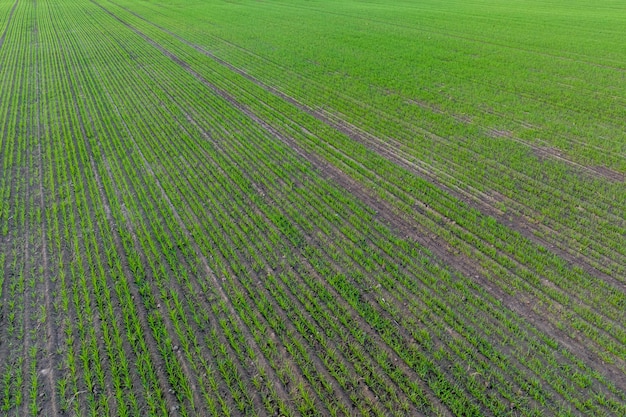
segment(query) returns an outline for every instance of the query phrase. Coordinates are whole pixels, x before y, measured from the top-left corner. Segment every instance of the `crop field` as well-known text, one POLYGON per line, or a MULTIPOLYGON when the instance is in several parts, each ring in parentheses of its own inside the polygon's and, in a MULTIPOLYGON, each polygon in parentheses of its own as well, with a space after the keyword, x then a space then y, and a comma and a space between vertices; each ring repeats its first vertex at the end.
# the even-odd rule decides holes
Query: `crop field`
POLYGON ((626 416, 626 6, 617 0, 470 0, 0 0, 0 416, 626 416))

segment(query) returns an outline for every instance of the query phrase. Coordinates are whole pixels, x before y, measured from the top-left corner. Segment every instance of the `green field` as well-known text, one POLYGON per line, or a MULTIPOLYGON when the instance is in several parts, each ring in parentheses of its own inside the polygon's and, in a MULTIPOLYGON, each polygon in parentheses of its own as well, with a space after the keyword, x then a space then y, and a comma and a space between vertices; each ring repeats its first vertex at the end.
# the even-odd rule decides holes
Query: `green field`
POLYGON ((626 416, 626 8, 622 1, 377 0, 0 0, 0 416, 626 416))

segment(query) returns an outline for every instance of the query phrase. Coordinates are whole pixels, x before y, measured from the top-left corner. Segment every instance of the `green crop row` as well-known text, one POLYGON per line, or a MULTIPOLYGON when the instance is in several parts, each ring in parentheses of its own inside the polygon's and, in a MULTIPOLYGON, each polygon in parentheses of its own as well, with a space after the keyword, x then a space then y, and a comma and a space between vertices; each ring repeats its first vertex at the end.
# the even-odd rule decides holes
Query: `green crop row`
MULTIPOLYGON (((565 37, 554 36, 562 68, 548 65, 554 58, 534 33, 488 41, 479 29, 507 17, 507 9, 486 0, 475 6, 495 13, 468 29, 451 17, 471 13, 465 5, 452 14, 448 3, 284 2, 157 2, 38 0, 0 5, 0 108, 0 410, 8 415, 62 412, 79 415, 477 415, 618 415, 626 413, 623 382, 626 334, 623 290, 623 196, 619 184, 592 175, 620 173, 619 98, 610 87, 620 55, 599 56, 586 40, 578 48, 565 37), (598 68, 597 94, 576 100, 576 92, 590 92, 588 68, 598 68), (559 76, 573 88, 542 87, 559 76), (584 134, 608 135, 608 141, 584 140, 584 134), (244 24, 252 19, 267 26, 263 32, 244 24), (564 152, 562 160, 549 153, 546 145, 564 152), (516 79, 536 67, 545 69, 524 79, 516 79), (602 157, 612 172, 595 169, 602 157), (311 32, 295 34, 296 20, 311 32)), ((533 23, 528 14, 511 24, 518 34, 533 23)), ((607 46, 615 33, 601 35, 607 46)), ((582 20, 580 1, 572 6, 582 20)))
MULTIPOLYGON (((446 217, 450 217, 454 212, 450 210, 461 212, 463 217, 470 215, 470 225, 474 224, 479 228, 470 231, 477 233, 479 238, 486 239, 486 242, 482 244, 469 234, 460 235, 462 239, 469 239, 470 244, 477 245, 490 257, 498 257, 497 261, 501 263, 508 268, 514 267, 521 262, 525 265, 534 263, 536 269, 541 275, 550 274, 546 269, 546 265, 554 264, 555 272, 547 277, 558 278, 565 273, 567 273, 561 260, 551 255, 543 255, 543 248, 531 248, 525 249, 526 242, 519 235, 513 234, 513 237, 496 223, 491 222, 486 224, 481 220, 476 211, 470 210, 466 210, 466 206, 453 199, 448 199, 449 203, 437 210, 446 217), (519 261, 508 259, 499 255, 498 250, 514 250, 518 253, 513 253, 519 261), (500 242, 493 237, 490 232, 496 231, 496 237, 500 234, 502 240, 500 242), (483 230, 486 225, 490 225, 490 228, 483 230), (517 243, 511 243, 512 239, 516 239, 517 243), (507 237, 502 236, 503 231, 507 237)), ((599 307, 603 309, 609 317, 623 311, 619 308, 620 302, 617 298, 614 309, 602 302, 607 298, 607 293, 598 292, 595 286, 593 292, 589 292, 585 300, 596 300, 593 305, 594 309, 599 307)), ((574 293, 571 287, 566 288, 566 292, 560 294, 556 292, 551 291, 548 296, 555 299, 560 303, 567 303, 569 298, 569 294, 574 293)), ((577 313, 582 315, 587 320, 591 320, 599 324, 603 319, 598 316, 594 316, 590 309, 582 310, 577 307, 577 313)), ((589 288, 589 285, 592 281, 590 277, 576 278, 584 288, 589 288)), ((608 339, 602 340, 603 346, 615 352, 616 346, 608 339)), ((409 190, 414 193, 416 188, 423 188, 424 182, 419 182, 404 189, 409 190)), ((610 329, 609 334, 614 334, 616 330, 612 322, 609 322, 602 325, 606 329, 610 329)), ((262 101, 263 103, 277 102, 274 98, 264 94, 262 101)), ((461 225, 467 227, 468 221, 460 218, 452 218, 456 223, 461 225)), ((611 286, 606 286, 607 290, 611 295, 608 299, 614 299, 616 293, 611 286)), ((526 272, 522 271, 522 276, 526 279, 531 279, 536 280, 536 278, 531 276, 531 271, 526 272)), ((392 181, 395 183, 401 183, 406 182, 405 174, 398 172, 402 179, 397 181, 392 181)), ((348 142, 343 141, 339 149, 345 150, 350 146, 348 142)), ((593 332, 588 334, 594 338, 603 338, 602 334, 593 334, 593 332)), ((288 114, 285 105, 279 108, 282 114, 288 114)), ((580 271, 574 269, 568 274, 580 275, 580 271)), ((566 283, 571 286, 567 281, 560 279, 560 283, 566 283)), ((620 316, 612 316, 617 320, 620 316)), ((432 201, 426 202, 432 206, 432 201)), ((430 192, 435 191, 431 187, 430 192)), ((234 84, 230 83, 230 87, 234 84)), ((370 153, 367 157, 371 157, 370 153)), ((387 171, 384 175, 388 175, 387 171)), ((368 167, 371 168, 372 164, 368 167)))

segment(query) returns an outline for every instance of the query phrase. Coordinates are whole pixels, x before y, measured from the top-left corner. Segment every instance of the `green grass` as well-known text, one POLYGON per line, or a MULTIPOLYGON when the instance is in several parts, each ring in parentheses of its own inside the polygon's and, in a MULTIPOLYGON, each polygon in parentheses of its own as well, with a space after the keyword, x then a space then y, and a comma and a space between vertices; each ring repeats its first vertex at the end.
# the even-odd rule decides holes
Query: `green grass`
POLYGON ((51 0, 0 2, 0 37, 7 30, 0 52, 0 225, 0 404, 5 415, 69 412, 78 415, 471 415, 475 416, 616 415, 626 414, 626 291, 625 91, 622 87, 626 53, 621 47, 626 16, 619 3, 564 2, 438 1, 204 1, 51 0), (36 336, 45 332, 53 339, 40 343, 36 336))

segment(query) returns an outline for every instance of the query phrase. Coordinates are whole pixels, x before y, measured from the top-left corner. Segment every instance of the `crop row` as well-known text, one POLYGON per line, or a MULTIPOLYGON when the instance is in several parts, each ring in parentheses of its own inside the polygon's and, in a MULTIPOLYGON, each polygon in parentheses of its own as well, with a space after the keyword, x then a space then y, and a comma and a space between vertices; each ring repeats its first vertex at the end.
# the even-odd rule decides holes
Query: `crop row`
MULTIPOLYGON (((541 248, 533 245, 516 233, 512 234, 505 228, 456 200, 443 195, 447 201, 444 206, 437 207, 432 200, 427 201, 427 206, 436 209, 434 221, 440 221, 441 216, 449 218, 458 225, 471 228, 468 233, 460 230, 462 239, 482 249, 483 254, 477 253, 481 260, 486 255, 501 264, 493 266, 503 273, 507 273, 502 267, 509 269, 521 267, 521 272, 517 272, 523 280, 512 283, 514 287, 533 292, 546 304, 570 304, 575 314, 582 316, 582 320, 576 321, 575 329, 584 330, 592 339, 598 339, 603 347, 620 356, 618 345, 611 341, 611 335, 623 334, 623 329, 619 329, 620 315, 623 311, 620 307, 623 297, 618 290, 611 285, 600 283, 600 288, 604 287, 606 291, 599 291, 596 284, 591 288, 589 284, 596 281, 578 268, 571 269, 562 260, 541 248), (562 290, 545 288, 540 277, 545 277, 561 286, 566 285, 562 290), (605 335, 590 328, 589 324, 598 325, 606 331, 605 335), (594 314, 592 309, 598 309, 607 315, 608 320, 594 314), (580 294, 582 290, 586 297, 570 299, 572 293, 580 294), (583 303, 592 301, 589 309, 579 307, 579 303, 583 303), (526 281, 530 279, 538 290, 531 289, 526 281), (610 304, 603 303, 607 299, 611 300, 610 304), (533 269, 527 269, 527 265, 533 266, 533 269), (506 254, 512 252, 513 256, 506 254)), ((368 152, 365 167, 375 171, 376 165, 385 164, 377 169, 387 176, 392 168, 402 180, 388 181, 392 184, 407 184, 405 172, 379 158, 376 164, 371 161, 377 157, 368 152)), ((401 192, 405 193, 403 204, 412 209, 415 204, 413 195, 415 191, 426 186, 429 193, 439 191, 420 180, 413 179, 401 192)), ((284 115, 289 113, 290 109, 274 97, 247 86, 248 90, 253 90, 256 95, 251 97, 247 103, 272 103, 284 115)), ((344 152, 352 146, 357 154, 363 152, 362 148, 342 138, 342 142, 332 144, 332 152, 344 152)), ((308 120, 296 115, 298 124, 304 126, 308 120)), ((232 82, 225 85, 234 92, 236 84, 232 82)), ((444 230, 438 234, 450 236, 450 231, 444 230)), ((372 187, 381 187, 377 178, 372 187)), ((203 65, 210 65, 211 61, 201 61, 203 65)), ((217 71, 220 67, 211 66, 212 71, 217 71)), ((190 59, 202 59, 195 56, 189 55, 190 59)), ((365 172, 369 177, 373 178, 371 172, 365 172)), ((333 140, 339 140, 338 136, 334 135, 333 140)), ((221 74, 228 73, 222 68, 221 74)), ((563 326, 562 320, 558 325, 563 326)), ((314 130, 307 125, 310 131, 314 130)))
MULTIPOLYGON (((334 116, 366 129, 396 148, 404 148, 400 155, 413 161, 419 161, 422 176, 430 174, 428 180, 441 181, 464 196, 493 207, 497 213, 503 207, 508 215, 516 214, 517 221, 529 222, 528 227, 562 250, 571 254, 584 252, 593 266, 612 275, 622 276, 623 252, 617 258, 615 252, 623 248, 618 243, 623 231, 623 220, 615 209, 615 204, 624 204, 619 184, 612 184, 592 178, 579 169, 559 162, 542 161, 531 153, 542 149, 524 140, 517 140, 516 136, 494 137, 486 135, 480 122, 469 125, 464 121, 459 121, 442 110, 434 114, 426 99, 417 102, 424 103, 421 107, 409 103, 416 100, 407 93, 369 95, 359 90, 360 77, 346 77, 340 89, 321 74, 302 76, 301 62, 292 60, 280 63, 263 58, 250 49, 244 49, 205 31, 198 33, 181 27, 179 32, 188 35, 197 49, 211 42, 203 51, 219 51, 220 55, 271 85, 276 85, 287 94, 308 105, 310 109, 327 108, 334 116), (371 104, 378 97, 385 103, 371 104), (596 233, 586 233, 591 226, 596 233), (544 204, 549 197, 550 205, 544 204), (353 86, 355 91, 349 94, 353 86)), ((366 54, 369 50, 364 48, 361 53, 366 54)), ((506 116, 497 114, 499 120, 506 116)))
POLYGON ((341 415, 368 414, 563 415, 585 413, 604 415, 624 413, 625 392, 591 361, 560 343, 561 334, 581 330, 583 351, 621 364, 624 358, 623 295, 609 281, 593 285, 591 276, 418 177, 408 166, 398 165, 372 149, 342 133, 335 123, 286 99, 222 61, 110 2, 41 1, 17 5, 2 53, 8 64, 0 69, 1 91, 11 91, 10 99, 0 101, 3 127, 2 154, 3 232, 0 257, 0 406, 6 413, 37 415, 42 406, 79 415, 341 415), (517 295, 549 310, 548 323, 532 323, 511 302, 517 295), (48 333, 48 343, 39 342, 37 331, 48 333), (437 247, 443 241, 458 258, 437 247))
MULTIPOLYGON (((225 250, 227 250, 226 248, 225 250)), ((161 161, 161 163, 162 163, 162 162, 161 161)))

